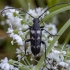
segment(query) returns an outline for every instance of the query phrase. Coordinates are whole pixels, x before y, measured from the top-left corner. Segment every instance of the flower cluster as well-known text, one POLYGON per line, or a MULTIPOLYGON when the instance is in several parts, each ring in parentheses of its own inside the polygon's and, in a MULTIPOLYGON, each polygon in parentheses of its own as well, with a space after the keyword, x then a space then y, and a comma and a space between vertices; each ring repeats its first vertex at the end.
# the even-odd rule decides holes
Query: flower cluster
POLYGON ((66 51, 59 51, 55 49, 52 49, 52 52, 48 54, 47 59, 46 57, 46 61, 47 65, 45 69, 47 70, 51 69, 52 70, 59 70, 60 67, 60 70, 63 68, 64 68, 68 69, 66 68, 70 69, 68 68, 69 66, 68 62, 64 62, 64 56, 66 55, 66 51))
MULTIPOLYGON (((17 44, 21 47, 23 47, 23 50, 22 50, 19 48, 21 51, 22 52, 24 52, 24 47, 24 43, 26 39, 29 39, 29 30, 26 31, 27 28, 28 30, 29 25, 32 25, 33 24, 32 19, 34 18, 30 17, 26 12, 26 15, 22 18, 21 16, 20 18, 19 11, 18 10, 12 9, 7 9, 8 8, 10 7, 5 7, 5 9, 6 9, 8 10, 4 10, 3 12, 3 16, 7 16, 6 22, 9 26, 7 33, 9 34, 9 35, 13 40, 11 42, 12 46, 14 43, 19 43, 17 44), (23 19, 24 17, 25 19, 26 20, 23 19), (15 17, 14 15, 15 12, 15 17)), ((43 28, 46 30, 50 33, 54 35, 57 33, 57 30, 55 25, 51 23, 49 24, 44 23, 45 27, 43 28)), ((43 13, 45 9, 43 10, 40 8, 36 8, 36 10, 32 10, 30 9, 29 8, 28 13, 34 17, 38 17, 39 16, 43 13)), ((53 37, 49 37, 49 34, 44 31, 42 32, 43 36, 42 34, 42 40, 44 40, 48 47, 49 43, 53 40, 53 37)), ((31 51, 30 47, 31 49, 30 44, 28 44, 28 47, 26 52, 30 54, 32 54, 31 51)), ((18 49, 16 53, 19 55, 20 53, 18 51, 18 49)), ((45 48, 44 47, 42 51, 44 51, 45 48)), ((49 14, 49 12, 46 13, 49 14)))
MULTIPOLYGON (((25 58, 23 57, 25 54, 25 41, 26 39, 30 39, 30 38, 29 29, 28 31, 29 26, 30 26, 34 23, 32 22, 33 18, 30 16, 29 15, 29 14, 36 18, 42 14, 45 10, 46 9, 38 8, 34 9, 36 10, 29 9, 28 12, 30 14, 25 13, 25 15, 26 16, 21 16, 24 15, 24 14, 20 13, 20 11, 16 9, 7 9, 8 8, 12 8, 10 7, 5 7, 6 10, 3 11, 3 16, 7 16, 7 19, 5 21, 9 26, 8 30, 7 32, 12 39, 11 44, 14 45, 12 44, 17 43, 19 46, 19 48, 16 48, 16 52, 18 60, 18 61, 22 61, 20 60, 24 61, 25 58)), ((55 49, 55 46, 58 46, 58 42, 57 40, 52 49, 52 50, 48 55, 46 59, 46 65, 47 63, 46 67, 42 67, 45 69, 43 70, 50 70, 48 69, 54 70, 58 70, 59 66, 61 66, 61 68, 68 68, 69 70, 69 65, 70 63, 66 62, 64 62, 64 58, 66 54, 66 51, 59 51, 55 49)), ((46 50, 48 45, 49 47, 49 45, 52 41, 54 37, 50 35, 53 34, 51 35, 56 35, 57 33, 57 29, 55 25, 51 23, 47 24, 45 23, 47 22, 43 22, 44 26, 44 29, 47 31, 42 31, 42 39, 46 44, 46 50)), ((1 69, 8 70, 18 70, 18 68, 15 68, 12 64, 11 66, 8 62, 8 59, 6 58, 3 60, 2 60, 0 65, 1 69)), ((31 44, 29 43, 26 44, 27 48, 26 51, 26 55, 32 55, 31 48, 31 44)), ((39 54, 37 55, 41 55, 45 52, 45 48, 43 44, 41 44, 41 49, 39 54)), ((48 12, 45 13, 48 14, 49 14, 49 10, 48 12)), ((42 18, 43 18, 45 14, 43 14, 42 18)), ((3 20, 1 24, 3 23, 4 24, 3 20)), ((40 19, 41 21, 41 18, 40 19)), ((34 66, 33 67, 34 69, 34 66)))
POLYGON ((12 65, 7 62, 9 62, 7 57, 5 57, 5 58, 1 60, 0 68, 3 70, 20 70, 16 67, 15 67, 12 65))

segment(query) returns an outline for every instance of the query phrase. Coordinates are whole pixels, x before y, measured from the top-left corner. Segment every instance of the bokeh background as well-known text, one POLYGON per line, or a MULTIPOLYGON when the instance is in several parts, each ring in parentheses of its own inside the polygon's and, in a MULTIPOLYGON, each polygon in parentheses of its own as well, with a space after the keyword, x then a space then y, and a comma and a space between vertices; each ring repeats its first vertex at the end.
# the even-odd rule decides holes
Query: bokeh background
MULTIPOLYGON (((17 8, 23 8, 23 10, 27 11, 29 7, 29 3, 30 4, 30 8, 33 9, 38 8, 39 7, 44 8, 48 6, 49 7, 55 4, 64 2, 68 2, 69 4, 70 0, 0 0, 0 10, 1 10, 6 6, 11 6, 17 8)), ((0 26, 0 59, 4 59, 2 58, 7 57, 10 59, 10 58, 13 59, 17 59, 16 56, 15 52, 17 47, 19 46, 16 44, 15 43, 13 47, 10 42, 11 42, 12 39, 8 36, 6 32, 8 27, 7 25, 2 26, 1 24, 0 26)), ((49 19, 49 20, 45 22, 50 23, 51 23, 51 22, 55 24, 56 24, 58 31, 60 30, 60 29, 64 24, 70 17, 70 11, 69 10, 64 12, 63 12, 53 17, 51 18, 53 19, 49 19)), ((61 44, 63 43, 65 39, 68 35, 70 32, 70 27, 69 27, 60 38, 59 41, 60 45, 61 44)), ((50 11, 53 11, 57 9, 54 8, 50 11)), ((0 15, 0 17, 0 24, 2 20, 1 17, 0 15)), ((68 44, 70 44, 70 40, 68 40, 68 44)))

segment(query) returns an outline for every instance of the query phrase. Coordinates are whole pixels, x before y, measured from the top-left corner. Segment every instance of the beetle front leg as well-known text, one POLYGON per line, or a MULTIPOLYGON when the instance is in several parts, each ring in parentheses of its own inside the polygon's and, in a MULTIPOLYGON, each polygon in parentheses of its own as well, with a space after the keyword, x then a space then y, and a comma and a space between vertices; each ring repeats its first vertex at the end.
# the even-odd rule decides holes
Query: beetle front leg
POLYGON ((45 45, 45 60, 46 58, 46 43, 43 41, 40 42, 45 45))
POLYGON ((28 26, 30 27, 23 31, 31 30, 32 26, 28 26))
POLYGON ((30 40, 32 39, 29 39, 25 40, 25 55, 26 53, 26 42, 32 41, 30 40))

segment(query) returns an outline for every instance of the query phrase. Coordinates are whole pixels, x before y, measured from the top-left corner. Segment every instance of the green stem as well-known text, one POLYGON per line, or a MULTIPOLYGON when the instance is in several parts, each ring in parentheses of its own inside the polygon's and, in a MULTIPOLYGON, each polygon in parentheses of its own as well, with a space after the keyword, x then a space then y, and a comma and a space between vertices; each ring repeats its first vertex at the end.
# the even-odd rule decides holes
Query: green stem
POLYGON ((9 62, 10 64, 15 66, 22 69, 19 70, 32 70, 27 66, 26 66, 23 64, 17 61, 11 60, 9 60, 9 62))
POLYGON ((30 66, 30 64, 26 56, 25 59, 28 65, 30 66))
POLYGON ((70 39, 70 32, 65 39, 64 43, 63 44, 69 43, 68 42, 70 39))
POLYGON ((66 6, 66 7, 61 8, 52 12, 43 18, 42 20, 45 21, 54 16, 58 14, 59 13, 63 12, 70 9, 70 6, 66 6))

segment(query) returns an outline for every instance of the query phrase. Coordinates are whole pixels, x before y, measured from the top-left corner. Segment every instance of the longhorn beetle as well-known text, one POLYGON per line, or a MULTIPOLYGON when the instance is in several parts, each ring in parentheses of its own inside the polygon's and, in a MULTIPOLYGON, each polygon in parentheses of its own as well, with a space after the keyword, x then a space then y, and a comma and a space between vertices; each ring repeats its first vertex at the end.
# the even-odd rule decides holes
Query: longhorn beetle
MULTIPOLYGON (((33 24, 34 25, 30 26, 29 27, 27 30, 29 29, 30 31, 30 39, 25 40, 25 46, 27 41, 28 43, 30 40, 31 46, 31 50, 34 55, 36 55, 40 52, 41 44, 41 43, 45 45, 45 59, 46 57, 46 46, 45 42, 41 40, 42 36, 42 31, 44 30, 52 36, 59 36, 57 35, 53 35, 49 33, 49 32, 44 29, 43 30, 44 26, 40 26, 39 24, 40 20, 39 18, 47 11, 52 8, 58 5, 66 4, 70 4, 68 3, 59 3, 61 4, 57 4, 52 6, 47 9, 37 18, 35 18, 31 15, 30 14, 23 10, 18 8, 17 9, 17 10, 21 10, 21 11, 26 13, 30 15, 33 19, 33 24)), ((1 14, 4 10, 11 9, 16 9, 16 8, 9 8, 2 10, 1 14)), ((25 48, 25 55, 26 53, 26 46, 25 48)))

